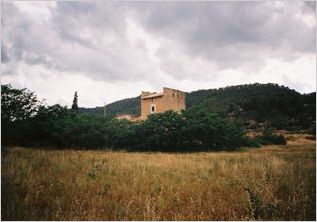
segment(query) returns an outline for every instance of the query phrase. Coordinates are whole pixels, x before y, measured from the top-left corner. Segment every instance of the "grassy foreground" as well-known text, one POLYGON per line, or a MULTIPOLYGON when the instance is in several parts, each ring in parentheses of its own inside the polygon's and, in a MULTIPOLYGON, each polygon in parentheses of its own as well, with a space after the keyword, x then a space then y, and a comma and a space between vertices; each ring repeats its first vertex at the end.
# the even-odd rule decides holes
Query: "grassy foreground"
POLYGON ((202 153, 180 154, 146 153, 134 153, 103 151, 56 151, 20 148, 12 148, 2 159, 2 196, 1 213, 2 220, 315 220, 316 186, 316 174, 315 143, 296 144, 285 146, 269 146, 241 152, 224 153, 202 153))

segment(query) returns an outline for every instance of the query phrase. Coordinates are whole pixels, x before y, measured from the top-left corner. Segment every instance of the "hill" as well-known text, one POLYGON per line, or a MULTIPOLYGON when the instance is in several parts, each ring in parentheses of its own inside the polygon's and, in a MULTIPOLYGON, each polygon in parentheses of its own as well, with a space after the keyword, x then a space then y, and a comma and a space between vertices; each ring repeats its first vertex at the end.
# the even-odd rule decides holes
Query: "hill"
MULTIPOLYGON (((107 105, 106 107, 107 113, 112 115, 119 114, 130 114, 139 115, 140 113, 140 96, 136 96, 138 97, 129 98, 117 101, 107 105)), ((87 114, 99 116, 104 115, 104 106, 100 107, 90 108, 80 107, 79 110, 80 112, 87 113, 87 114)))
MULTIPOLYGON (((199 90, 186 93, 186 105, 187 109, 194 108, 205 108, 211 111, 220 113, 227 116, 239 119, 244 122, 250 128, 255 127, 261 123, 270 122, 274 127, 282 129, 307 129, 314 130, 315 127, 316 93, 302 94, 285 86, 280 86, 277 84, 262 84, 256 83, 251 84, 232 86, 216 89, 199 90)), ((140 114, 140 96, 136 97, 120 100, 107 105, 107 113, 112 115, 119 114, 132 114, 136 115, 140 114)), ((98 107, 94 108, 80 108, 80 111, 94 115, 103 115, 104 107, 98 107)))

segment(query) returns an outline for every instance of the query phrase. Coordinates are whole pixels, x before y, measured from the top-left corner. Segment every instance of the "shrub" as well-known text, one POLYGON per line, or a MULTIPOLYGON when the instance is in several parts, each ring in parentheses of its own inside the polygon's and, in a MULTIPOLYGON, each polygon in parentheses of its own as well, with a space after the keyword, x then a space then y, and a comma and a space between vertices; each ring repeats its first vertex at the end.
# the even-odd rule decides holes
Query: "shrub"
POLYGON ((260 147, 261 145, 261 140, 257 137, 252 138, 248 137, 245 137, 244 144, 242 145, 249 147, 260 147))
POLYGON ((180 114, 169 110, 168 112, 150 115, 147 120, 138 125, 133 128, 129 143, 125 145, 131 150, 162 151, 197 151, 220 150, 234 150, 243 144, 245 133, 240 126, 235 123, 232 123, 215 113, 209 112, 203 109, 191 109, 180 114))
POLYGON ((276 144, 277 145, 284 145, 286 144, 286 140, 284 136, 279 134, 273 134, 273 131, 269 128, 268 128, 263 131, 262 135, 258 136, 258 140, 259 139, 261 144, 266 145, 276 144))
POLYGON ((273 134, 272 130, 268 129, 267 129, 263 131, 262 135, 257 136, 253 138, 247 138, 245 141, 245 145, 251 147, 260 147, 260 145, 273 145, 271 144, 280 145, 286 145, 287 142, 284 136, 282 135, 277 134, 273 134))

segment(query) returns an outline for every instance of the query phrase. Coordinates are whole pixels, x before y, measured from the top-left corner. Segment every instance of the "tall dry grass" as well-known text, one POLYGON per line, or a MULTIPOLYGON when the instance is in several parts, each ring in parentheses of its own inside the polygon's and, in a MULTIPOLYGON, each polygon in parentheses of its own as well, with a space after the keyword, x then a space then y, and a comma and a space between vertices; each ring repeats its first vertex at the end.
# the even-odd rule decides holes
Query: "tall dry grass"
POLYGON ((316 174, 315 144, 274 146, 232 153, 202 153, 180 154, 108 152, 90 151, 56 151, 20 148, 12 148, 2 159, 2 220, 315 220, 316 174))

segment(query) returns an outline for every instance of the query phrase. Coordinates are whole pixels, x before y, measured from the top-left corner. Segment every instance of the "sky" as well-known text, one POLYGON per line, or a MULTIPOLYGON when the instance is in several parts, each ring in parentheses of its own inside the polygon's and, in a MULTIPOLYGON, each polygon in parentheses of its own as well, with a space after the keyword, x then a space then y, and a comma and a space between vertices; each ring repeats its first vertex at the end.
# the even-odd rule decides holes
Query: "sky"
POLYGON ((201 2, 137 2, 67 1, 63 2, 47 1, 36 2, 28 1, 1 1, 1 84, 9 83, 16 88, 27 88, 35 92, 39 99, 46 99, 46 103, 50 105, 58 103, 70 107, 72 103, 74 92, 78 91, 79 107, 89 107, 102 106, 121 99, 138 96, 143 91, 161 91, 164 86, 188 92, 200 89, 218 88, 233 85, 256 83, 276 83, 304 93, 316 91, 316 2, 293 1, 201 2))

